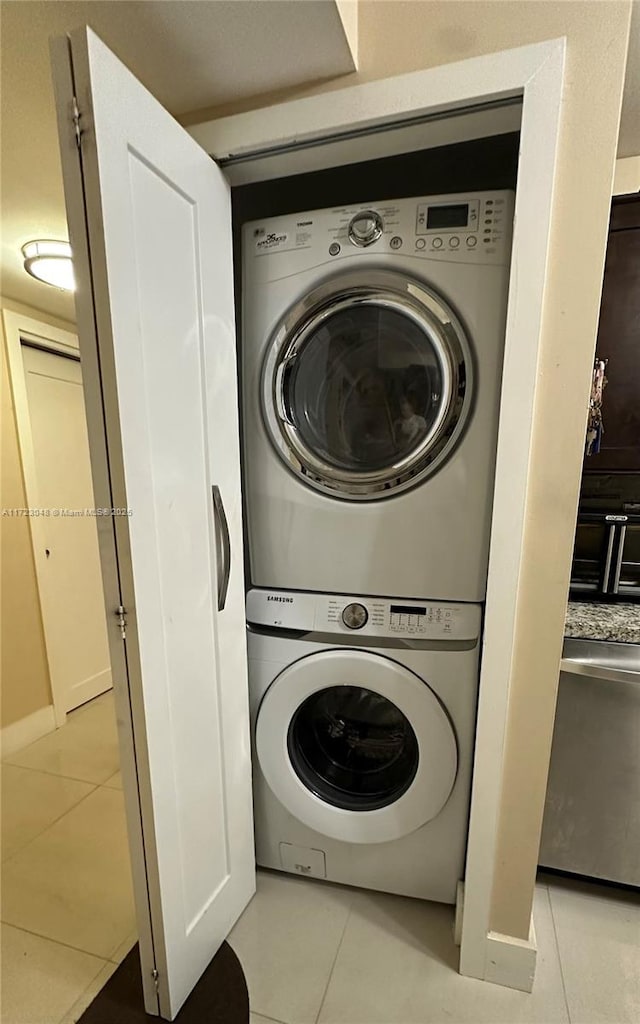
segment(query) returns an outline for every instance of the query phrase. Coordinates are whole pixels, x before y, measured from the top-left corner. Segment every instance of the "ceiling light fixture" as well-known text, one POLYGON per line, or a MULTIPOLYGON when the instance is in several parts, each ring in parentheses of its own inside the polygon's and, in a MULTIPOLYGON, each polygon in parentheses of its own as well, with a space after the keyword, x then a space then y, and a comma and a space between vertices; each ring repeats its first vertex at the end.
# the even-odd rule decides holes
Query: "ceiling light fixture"
POLYGON ((75 291, 75 285, 71 249, 69 242, 49 240, 35 240, 26 243, 22 247, 22 252, 24 259, 24 269, 33 277, 40 281, 66 291, 75 291))

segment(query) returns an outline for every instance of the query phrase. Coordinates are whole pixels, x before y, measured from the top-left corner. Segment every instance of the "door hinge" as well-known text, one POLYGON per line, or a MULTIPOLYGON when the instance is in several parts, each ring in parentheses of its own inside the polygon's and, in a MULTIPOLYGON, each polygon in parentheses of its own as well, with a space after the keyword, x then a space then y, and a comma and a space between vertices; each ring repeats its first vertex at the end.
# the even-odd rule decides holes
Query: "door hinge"
POLYGON ((121 605, 116 609, 115 613, 120 631, 121 637, 123 640, 126 639, 126 609, 121 605))
POLYGON ((156 994, 159 990, 159 974, 158 969, 154 967, 151 972, 152 977, 154 982, 156 994))
POLYGON ((73 97, 72 118, 76 140, 77 147, 80 149, 81 145, 82 130, 80 124, 81 117, 76 96, 73 97))

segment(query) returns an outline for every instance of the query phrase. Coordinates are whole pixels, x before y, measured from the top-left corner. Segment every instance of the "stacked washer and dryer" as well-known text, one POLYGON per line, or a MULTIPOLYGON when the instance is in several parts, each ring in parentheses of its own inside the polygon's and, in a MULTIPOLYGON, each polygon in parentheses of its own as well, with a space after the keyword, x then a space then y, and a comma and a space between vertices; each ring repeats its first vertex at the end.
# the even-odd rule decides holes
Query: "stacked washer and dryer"
POLYGON ((407 895, 453 903, 464 868, 473 758, 483 600, 485 594, 513 213, 513 193, 504 191, 414 198, 314 211, 245 224, 243 231, 243 309, 242 378, 245 488, 250 586, 247 598, 250 703, 254 748, 254 796, 257 863, 262 866, 407 895))

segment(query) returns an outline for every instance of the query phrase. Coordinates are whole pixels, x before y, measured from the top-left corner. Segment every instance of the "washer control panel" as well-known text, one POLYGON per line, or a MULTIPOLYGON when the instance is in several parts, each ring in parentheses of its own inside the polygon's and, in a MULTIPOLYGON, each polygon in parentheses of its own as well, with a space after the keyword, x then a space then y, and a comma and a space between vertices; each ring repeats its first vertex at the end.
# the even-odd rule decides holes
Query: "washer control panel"
POLYGON ((356 633, 361 636, 425 640, 476 640, 481 634, 481 606, 461 603, 387 599, 304 593, 295 591, 275 591, 252 589, 247 593, 247 620, 251 624, 274 628, 347 635, 356 633))
POLYGON ((360 603, 354 602, 345 606, 342 612, 342 621, 348 628, 353 630, 362 629, 367 623, 369 616, 366 606, 360 603))

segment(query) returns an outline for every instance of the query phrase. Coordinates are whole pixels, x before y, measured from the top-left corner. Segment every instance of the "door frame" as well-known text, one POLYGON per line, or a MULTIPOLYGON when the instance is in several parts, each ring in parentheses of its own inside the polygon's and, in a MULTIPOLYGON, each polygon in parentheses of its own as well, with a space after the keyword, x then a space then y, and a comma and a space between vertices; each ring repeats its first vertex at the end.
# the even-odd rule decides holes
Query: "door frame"
POLYGON ((527 940, 491 931, 491 911, 500 823, 500 813, 520 577, 525 533, 528 477, 540 353, 544 293, 549 260, 557 157, 559 147, 566 41, 563 37, 317 95, 190 126, 189 132, 225 170, 231 186, 363 160, 371 153, 355 133, 370 131, 377 157, 394 153, 394 126, 422 121, 422 146, 404 146, 403 151, 442 144, 442 117, 459 113, 462 138, 468 138, 473 109, 480 107, 484 128, 490 104, 522 98, 522 118, 511 267, 528 288, 509 288, 507 320, 476 740, 465 883, 458 910, 462 913, 460 973, 530 991, 535 973, 536 947, 533 925, 527 940))
MULTIPOLYGON (((40 507, 31 421, 27 395, 26 376, 22 351, 22 338, 49 352, 80 360, 78 338, 74 333, 56 327, 23 314, 3 308, 2 315, 6 342, 8 370, 15 415, 19 450, 23 475, 27 508, 36 508, 40 507)), ((47 613, 46 567, 44 521, 37 516, 29 516, 31 544, 36 574, 38 597, 45 641, 45 650, 52 696, 55 726, 60 727, 65 724, 67 714, 64 683, 53 670, 50 657, 51 643, 51 622, 47 613)))

